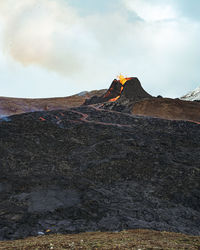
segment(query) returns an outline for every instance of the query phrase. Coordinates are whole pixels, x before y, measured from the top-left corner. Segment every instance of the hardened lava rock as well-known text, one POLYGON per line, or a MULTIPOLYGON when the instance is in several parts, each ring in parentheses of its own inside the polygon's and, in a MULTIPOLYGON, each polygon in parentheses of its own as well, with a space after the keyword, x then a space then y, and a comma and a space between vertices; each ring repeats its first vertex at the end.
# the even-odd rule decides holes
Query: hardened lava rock
POLYGON ((171 121, 131 115, 114 111, 104 110, 95 107, 83 106, 81 107, 64 110, 28 113, 9 117, 0 121, 0 236, 0 240, 16 239, 48 232, 53 233, 75 233, 89 231, 117 231, 125 229, 142 228, 178 232, 195 235, 200 235, 200 181, 200 125, 191 122, 177 121, 171 121))

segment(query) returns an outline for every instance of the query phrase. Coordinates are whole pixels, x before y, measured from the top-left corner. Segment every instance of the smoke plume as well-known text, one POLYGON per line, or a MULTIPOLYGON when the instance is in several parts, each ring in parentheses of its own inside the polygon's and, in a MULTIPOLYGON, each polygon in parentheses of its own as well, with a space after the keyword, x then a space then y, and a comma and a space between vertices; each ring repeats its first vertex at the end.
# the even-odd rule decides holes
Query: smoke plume
MULTIPOLYGON (((127 76, 137 76, 141 81, 145 89, 153 95, 159 95, 178 96, 182 95, 190 89, 197 87, 200 80, 199 75, 200 54, 199 50, 200 34, 200 22, 181 17, 172 4, 167 1, 161 5, 160 1, 146 0, 116 0, 115 7, 109 12, 82 14, 66 0, 1 0, 0 5, 0 25, 4 51, 18 62, 25 66, 38 65, 42 69, 46 69, 64 76, 69 83, 65 89, 72 89, 72 85, 77 86, 78 91, 107 87, 108 83, 116 76, 121 73, 127 76)), ((46 96, 48 90, 44 87, 46 96)))
POLYGON ((84 21, 77 14, 74 9, 67 5, 65 1, 60 0, 56 1, 48 0, 22 0, 18 1, 12 0, 0 1, 0 12, 4 26, 4 49, 16 60, 20 62, 24 65, 36 64, 57 72, 64 74, 70 74, 80 70, 83 65, 83 60, 87 60, 87 56, 90 55, 95 46, 95 41, 90 33, 84 25, 84 21))

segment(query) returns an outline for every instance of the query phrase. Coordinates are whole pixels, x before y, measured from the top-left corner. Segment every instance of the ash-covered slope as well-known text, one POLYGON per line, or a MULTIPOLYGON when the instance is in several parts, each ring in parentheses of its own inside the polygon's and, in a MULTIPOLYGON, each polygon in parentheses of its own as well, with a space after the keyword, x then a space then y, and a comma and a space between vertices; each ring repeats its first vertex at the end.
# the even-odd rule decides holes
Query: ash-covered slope
POLYGON ((200 101, 200 87, 197 88, 193 91, 190 92, 182 97, 181 98, 182 100, 189 101, 200 101))
POLYGON ((133 78, 129 78, 129 79, 125 84, 124 88, 121 94, 121 98, 123 99, 124 98, 129 99, 131 101, 137 101, 148 98, 152 98, 152 96, 144 90, 140 82, 137 77, 131 77, 133 78))
POLYGON ((10 117, 8 121, 0 121, 0 166, 1 170, 0 181, 0 239, 12 239, 35 235, 48 229, 53 233, 58 232, 62 233, 103 230, 116 230, 140 228, 144 228, 180 232, 196 235, 200 235, 200 186, 200 168, 200 132, 199 125, 193 123, 180 121, 171 121, 149 118, 139 117, 112 111, 102 110, 86 106, 63 111, 35 112, 10 117))

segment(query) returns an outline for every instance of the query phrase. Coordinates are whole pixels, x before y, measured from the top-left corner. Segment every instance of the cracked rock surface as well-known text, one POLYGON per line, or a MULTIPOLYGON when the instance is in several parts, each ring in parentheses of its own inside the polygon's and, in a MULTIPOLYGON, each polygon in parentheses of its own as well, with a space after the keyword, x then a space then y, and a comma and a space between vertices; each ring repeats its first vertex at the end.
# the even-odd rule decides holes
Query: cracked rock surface
POLYGON ((146 117, 141 117, 118 112, 100 109, 90 106, 83 106, 66 110, 28 113, 9 117, 0 121, 0 240, 16 239, 25 237, 49 230, 53 233, 73 233, 77 232, 106 230, 117 231, 124 229, 144 228, 185 233, 195 235, 200 235, 200 139, 200 125, 190 122, 165 120, 146 117))

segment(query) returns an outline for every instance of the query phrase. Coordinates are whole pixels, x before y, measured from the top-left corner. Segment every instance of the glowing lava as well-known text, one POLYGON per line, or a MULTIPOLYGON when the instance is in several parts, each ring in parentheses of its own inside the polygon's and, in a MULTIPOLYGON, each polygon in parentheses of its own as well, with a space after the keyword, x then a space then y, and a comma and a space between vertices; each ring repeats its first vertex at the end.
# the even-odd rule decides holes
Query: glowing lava
POLYGON ((113 102, 119 99, 120 97, 120 95, 115 98, 109 100, 109 102, 113 102))
POLYGON ((124 85, 127 81, 131 79, 132 78, 126 78, 122 75, 120 74, 118 77, 119 80, 122 85, 124 85))
POLYGON ((38 118, 42 121, 46 121, 46 119, 42 117, 38 118))
POLYGON ((124 88, 124 84, 129 80, 131 80, 131 78, 125 78, 121 73, 118 77, 118 80, 121 84, 122 85, 121 88, 119 96, 118 96, 115 98, 110 99, 109 102, 113 102, 119 99, 124 88))

